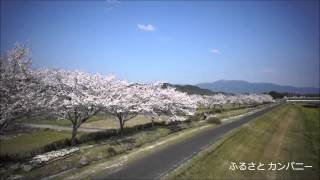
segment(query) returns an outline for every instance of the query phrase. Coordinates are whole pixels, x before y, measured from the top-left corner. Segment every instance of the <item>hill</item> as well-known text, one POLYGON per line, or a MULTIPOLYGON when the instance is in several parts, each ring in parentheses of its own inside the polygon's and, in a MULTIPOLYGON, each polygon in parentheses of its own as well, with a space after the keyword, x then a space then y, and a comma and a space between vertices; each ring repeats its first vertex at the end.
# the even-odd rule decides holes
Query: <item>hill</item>
POLYGON ((216 92, 237 93, 235 94, 244 93, 260 93, 274 91, 284 93, 284 92, 302 94, 319 94, 320 89, 319 88, 309 87, 299 87, 287 86, 279 85, 271 83, 254 83, 245 81, 237 80, 219 80, 219 81, 208 83, 200 83, 195 86, 197 86, 201 88, 210 90, 216 92))
POLYGON ((176 88, 176 90, 183 92, 187 92, 185 93, 190 94, 207 95, 213 95, 218 93, 216 92, 214 92, 208 89, 201 88, 197 86, 191 85, 177 85, 173 84, 165 83, 164 86, 170 86, 176 88))

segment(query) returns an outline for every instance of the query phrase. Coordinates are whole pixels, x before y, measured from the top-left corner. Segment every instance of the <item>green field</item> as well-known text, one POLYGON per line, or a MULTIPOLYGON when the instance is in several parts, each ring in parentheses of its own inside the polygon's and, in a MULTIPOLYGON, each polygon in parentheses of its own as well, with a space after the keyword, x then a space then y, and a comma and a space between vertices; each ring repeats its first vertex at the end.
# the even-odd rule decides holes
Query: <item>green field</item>
POLYGON ((319 109, 315 108, 307 108, 300 105, 284 105, 258 118, 253 122, 235 131, 214 145, 195 157, 189 162, 166 177, 169 179, 260 179, 319 179, 319 152, 320 148, 319 143, 319 109), (241 162, 245 162, 247 167, 252 162, 256 164, 255 169, 259 163, 264 164, 264 169, 269 169, 270 163, 272 162, 278 165, 277 169, 281 168, 285 164, 293 162, 302 163, 313 167, 298 171, 292 169, 291 165, 288 170, 261 170, 262 171, 254 170, 229 170, 232 162, 237 163, 238 167, 241 162))
MULTIPOLYGON (((117 119, 113 116, 104 114, 99 114, 92 117, 87 121, 81 125, 81 127, 88 128, 111 129, 118 129, 119 127, 119 123, 117 119)), ((41 124, 50 125, 60 126, 71 127, 72 125, 71 121, 64 119, 56 120, 58 119, 49 119, 45 117, 33 117, 35 118, 31 118, 27 119, 28 118, 18 120, 17 122, 20 123, 41 124)), ((136 125, 144 124, 152 122, 151 121, 150 116, 142 115, 138 115, 125 123, 125 127, 132 127, 136 125)), ((166 121, 168 118, 167 116, 162 115, 159 117, 161 118, 154 120, 158 122, 162 121, 166 121)))
MULTIPOLYGON (((29 133, 24 133, 16 135, 16 136, 9 139, 1 139, 0 144, 0 153, 1 155, 8 154, 21 154, 29 152, 38 148, 40 148, 48 144, 52 143, 56 141, 70 138, 71 135, 69 131, 63 131, 43 130, 38 130, 40 131, 36 131, 29 133)), ((83 134, 84 133, 79 133, 79 136, 83 134)))

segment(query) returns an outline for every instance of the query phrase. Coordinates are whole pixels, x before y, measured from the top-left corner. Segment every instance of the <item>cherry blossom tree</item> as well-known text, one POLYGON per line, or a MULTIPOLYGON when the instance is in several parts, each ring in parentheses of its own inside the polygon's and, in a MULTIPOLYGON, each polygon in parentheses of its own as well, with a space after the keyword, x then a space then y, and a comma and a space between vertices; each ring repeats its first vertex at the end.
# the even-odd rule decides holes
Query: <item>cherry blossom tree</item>
POLYGON ((2 57, 0 63, 0 95, 1 93, 0 102, 0 112, 1 116, 0 121, 0 130, 7 126, 11 123, 18 119, 31 115, 36 112, 42 107, 41 100, 43 97, 43 90, 40 85, 40 81, 38 77, 34 75, 34 73, 31 68, 30 49, 23 44, 16 43, 14 48, 8 52, 7 57, 2 57))
POLYGON ((56 114, 60 117, 71 121, 72 125, 72 132, 71 141, 72 145, 76 145, 76 138, 77 132, 79 127, 91 117, 95 115, 100 110, 99 101, 101 90, 103 89, 101 86, 102 76, 98 75, 91 75, 87 73, 79 71, 50 70, 42 70, 37 74, 41 74, 44 84, 48 87, 46 93, 46 98, 49 99, 46 104, 47 108, 56 114))
POLYGON ((187 119, 187 116, 193 115, 196 111, 198 107, 203 99, 200 95, 189 95, 186 93, 178 91, 174 88, 170 86, 166 86, 165 83, 156 83, 148 85, 151 86, 150 97, 149 96, 150 101, 146 105, 150 108, 148 108, 153 115, 152 122, 155 116, 159 116, 164 113, 170 116, 169 121, 183 121, 187 119))
POLYGON ((113 115, 118 119, 120 128, 120 133, 122 134, 125 123, 126 122, 134 117, 140 112, 141 112, 141 108, 139 105, 139 93, 144 94, 140 92, 139 92, 136 86, 132 85, 129 83, 125 81, 118 80, 114 78, 114 79, 110 80, 110 86, 106 86, 104 91, 109 93, 105 93, 101 94, 99 102, 104 111, 113 115))
POLYGON ((270 95, 264 94, 238 94, 240 95, 236 95, 228 96, 227 98, 227 102, 233 104, 235 106, 237 104, 238 104, 240 108, 240 105, 244 104, 251 105, 265 103, 273 102, 274 101, 272 97, 270 95))
POLYGON ((175 88, 168 86, 164 86, 164 83, 158 82, 157 83, 149 84, 147 89, 148 91, 146 98, 150 101, 146 101, 145 105, 144 110, 148 110, 152 115, 153 113, 152 120, 152 124, 155 116, 159 116, 164 113, 170 116, 170 121, 181 121, 185 120, 186 115, 190 115, 194 114, 197 108, 198 103, 198 99, 194 97, 190 96, 185 93, 177 91, 175 88))
POLYGON ((246 102, 251 103, 260 104, 265 103, 269 103, 274 101, 272 97, 273 96, 271 96, 267 94, 250 94, 246 96, 245 99, 249 100, 246 102))
POLYGON ((219 94, 203 96, 203 97, 205 101, 204 106, 207 106, 205 107, 216 109, 216 107, 220 107, 222 109, 223 104, 226 104, 227 100, 227 96, 220 93, 219 94))
POLYGON ((169 89, 168 92, 168 97, 170 101, 170 102, 167 106, 167 110, 170 112, 171 116, 170 121, 183 121, 187 119, 187 116, 194 115, 199 105, 199 100, 200 102, 199 96, 189 96, 187 93, 183 93, 175 90, 176 89, 169 89))
POLYGON ((131 83, 122 80, 114 79, 108 88, 106 87, 109 93, 103 94, 101 98, 101 104, 103 108, 104 106, 104 111, 110 113, 116 117, 119 122, 120 129, 120 133, 122 133, 124 128, 125 123, 140 113, 147 114, 151 114, 152 125, 153 124, 155 116, 159 116, 162 114, 166 114, 170 116, 170 120, 183 120, 183 116, 194 113, 196 108, 195 104, 192 100, 186 93, 178 92, 174 88, 168 87, 164 87, 162 83, 153 83, 145 84, 131 83))

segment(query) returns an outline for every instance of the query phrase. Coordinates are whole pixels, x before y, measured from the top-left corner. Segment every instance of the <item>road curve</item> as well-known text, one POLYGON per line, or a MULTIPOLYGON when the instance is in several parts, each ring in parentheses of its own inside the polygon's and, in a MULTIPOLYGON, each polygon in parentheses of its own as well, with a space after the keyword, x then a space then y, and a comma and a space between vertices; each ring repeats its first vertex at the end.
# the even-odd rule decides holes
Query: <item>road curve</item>
POLYGON ((147 156, 143 158, 129 163, 123 166, 118 170, 110 174, 106 174, 99 177, 95 177, 94 179, 131 179, 129 180, 138 179, 159 179, 163 176, 183 163, 205 148, 211 145, 224 135, 232 130, 241 126, 249 122, 257 117, 262 115, 278 106, 276 105, 257 112, 253 114, 249 115, 232 122, 224 124, 216 128, 205 131, 199 134, 180 142, 158 151, 147 156))

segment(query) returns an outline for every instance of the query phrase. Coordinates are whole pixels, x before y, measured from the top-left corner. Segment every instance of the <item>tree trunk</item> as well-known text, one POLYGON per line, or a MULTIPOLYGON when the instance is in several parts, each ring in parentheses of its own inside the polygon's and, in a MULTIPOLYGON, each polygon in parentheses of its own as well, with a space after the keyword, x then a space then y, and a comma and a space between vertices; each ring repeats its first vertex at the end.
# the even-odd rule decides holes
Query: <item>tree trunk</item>
POLYGON ((3 123, 1 123, 0 126, 0 132, 6 127, 7 123, 5 122, 3 123))
POLYGON ((123 121, 121 124, 120 122, 120 135, 123 135, 124 123, 123 121))
POLYGON ((76 124, 73 124, 73 128, 72 132, 71 143, 72 146, 76 145, 76 137, 78 128, 76 124))
POLYGON ((123 118, 121 114, 120 114, 116 117, 118 117, 120 128, 120 134, 122 137, 124 126, 124 122, 123 118))
POLYGON ((13 119, 9 119, 11 120, 6 120, 0 124, 0 132, 1 132, 6 128, 8 127, 10 122, 12 123, 13 121, 13 119))
POLYGON ((154 118, 156 117, 152 116, 151 119, 151 126, 153 129, 154 125, 154 118))

